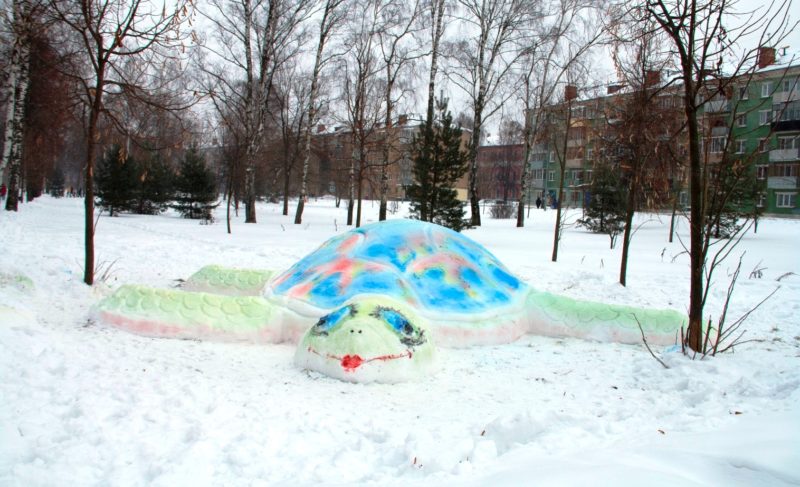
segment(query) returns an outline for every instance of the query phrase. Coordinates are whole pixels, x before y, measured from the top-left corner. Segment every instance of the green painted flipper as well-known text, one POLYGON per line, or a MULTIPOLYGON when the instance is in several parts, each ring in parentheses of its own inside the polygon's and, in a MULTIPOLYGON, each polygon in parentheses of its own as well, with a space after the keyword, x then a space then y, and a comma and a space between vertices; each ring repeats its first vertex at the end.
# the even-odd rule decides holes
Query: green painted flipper
POLYGON ((213 339, 229 341, 282 342, 280 326, 273 308, 266 300, 257 297, 243 296, 222 296, 214 294, 148 288, 140 286, 124 285, 94 308, 94 316, 101 321, 115 327, 142 335, 187 338, 213 339))
POLYGON ((680 340, 680 329, 686 322, 686 316, 674 310, 656 310, 578 300, 545 292, 532 290, 527 301, 532 333, 554 336, 568 336, 626 343, 642 343, 642 336, 639 326, 639 322, 649 343, 666 345, 676 343, 680 340))
POLYGON ((182 288, 189 291, 209 292, 219 294, 245 296, 261 296, 274 271, 227 268, 216 265, 210 265, 202 268, 187 279, 182 288))

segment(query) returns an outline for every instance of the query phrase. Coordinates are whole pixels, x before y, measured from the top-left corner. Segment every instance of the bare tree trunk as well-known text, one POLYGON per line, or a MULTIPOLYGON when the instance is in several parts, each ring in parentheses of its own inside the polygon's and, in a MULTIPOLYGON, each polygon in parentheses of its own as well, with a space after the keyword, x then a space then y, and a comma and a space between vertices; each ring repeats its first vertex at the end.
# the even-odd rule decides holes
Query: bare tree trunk
POLYGON ((626 286, 627 274, 627 267, 630 242, 631 242, 633 218, 636 207, 636 195, 639 189, 638 178, 637 174, 633 174, 628 189, 628 196, 626 204, 626 210, 625 223, 623 235, 622 250, 619 281, 621 285, 626 286))
POLYGON ((438 61, 440 41, 443 33, 443 21, 445 0, 433 0, 431 3, 431 13, 433 24, 431 34, 431 65, 429 74, 428 95, 426 118, 426 127, 429 131, 432 128, 434 119, 435 91, 435 80, 438 69, 438 61))
POLYGON ((679 194, 676 193, 673 198, 673 202, 671 216, 670 220, 669 237, 669 243, 673 242, 674 231, 675 227, 677 211, 679 200, 679 194))
POLYGON ((349 226, 353 225, 355 194, 355 168, 356 158, 354 153, 350 163, 349 174, 349 189, 348 202, 347 219, 346 225, 349 226))
POLYGON ((566 120, 563 144, 562 145, 562 152, 560 156, 557 153, 557 158, 560 163, 560 172, 558 196, 556 202, 556 218, 554 230, 553 248, 552 250, 551 261, 556 262, 558 257, 558 249, 563 225, 562 220, 563 216, 562 213, 564 186, 566 171, 566 163, 569 135, 569 131, 571 124, 571 100, 567 100, 566 107, 566 120))
POLYGON ((93 286, 95 261, 94 242, 94 170, 97 153, 97 124, 102 108, 102 98, 105 82, 105 71, 106 65, 101 54, 96 73, 96 88, 90 109, 87 133, 87 161, 85 169, 85 195, 84 204, 85 210, 84 214, 85 236, 85 257, 84 282, 88 285, 93 286))
POLYGON ((321 22, 314 67, 312 72, 311 89, 309 95, 309 101, 307 123, 304 135, 303 150, 303 164, 301 185, 298 204, 294 220, 294 224, 301 224, 305 200, 307 196, 308 177, 311 147, 311 138, 313 127, 316 122, 317 110, 317 101, 319 89, 319 79, 324 60, 323 56, 325 45, 336 23, 339 19, 335 12, 338 6, 343 3, 343 0, 326 0, 321 22))
POLYGON ((21 170, 23 143, 23 139, 25 131, 25 111, 26 99, 30 81, 29 77, 30 67, 30 38, 32 26, 31 11, 31 4, 27 1, 14 1, 13 12, 14 46, 7 84, 8 90, 6 122, 4 142, 4 152, 3 157, 0 161, 0 176, 8 166, 9 177, 5 210, 10 211, 17 211, 21 184, 21 170))
MULTIPOLYGON (((469 163, 470 167, 469 178, 469 193, 471 213, 470 225, 474 226, 481 226, 480 208, 479 204, 480 198, 477 185, 477 156, 480 139, 485 90, 481 76, 478 99, 474 107, 474 113, 473 130, 469 150, 469 163)), ((482 62, 483 53, 481 49, 480 57, 482 62)))

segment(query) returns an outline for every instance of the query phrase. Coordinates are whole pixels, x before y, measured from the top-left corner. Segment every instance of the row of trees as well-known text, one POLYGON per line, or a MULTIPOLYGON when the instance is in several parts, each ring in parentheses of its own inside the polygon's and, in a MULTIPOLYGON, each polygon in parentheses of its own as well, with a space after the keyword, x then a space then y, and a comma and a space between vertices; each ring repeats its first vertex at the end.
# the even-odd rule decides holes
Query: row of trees
POLYGON ((169 207, 173 208, 186 218, 201 219, 208 222, 213 221, 212 211, 217 206, 218 193, 215 175, 206 164, 200 153, 193 147, 186 151, 176 171, 172 168, 171 161, 166 161, 156 154, 140 160, 129 154, 119 146, 112 146, 106 153, 100 162, 96 180, 96 193, 98 205, 109 212, 110 217, 122 212, 151 215, 161 213, 169 207))

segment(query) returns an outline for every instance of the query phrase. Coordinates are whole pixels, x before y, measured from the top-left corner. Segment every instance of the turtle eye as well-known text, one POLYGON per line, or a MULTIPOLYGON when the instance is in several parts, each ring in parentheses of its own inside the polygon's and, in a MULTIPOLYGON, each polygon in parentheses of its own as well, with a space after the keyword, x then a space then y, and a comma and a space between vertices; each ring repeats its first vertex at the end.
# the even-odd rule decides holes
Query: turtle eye
POLYGON ((355 307, 352 305, 348 305, 332 312, 320 318, 311 331, 313 335, 327 335, 329 331, 330 331, 339 325, 346 317, 355 315, 356 311, 355 307))
POLYGON ((381 318, 385 321, 397 332, 408 336, 414 332, 414 328, 407 319, 407 318, 397 311, 392 309, 381 309, 379 312, 381 318))
POLYGON ((387 308, 378 308, 376 315, 387 323, 397 333, 401 335, 400 341, 407 346, 415 346, 424 343, 426 339, 423 331, 414 326, 403 314, 393 309, 387 308))

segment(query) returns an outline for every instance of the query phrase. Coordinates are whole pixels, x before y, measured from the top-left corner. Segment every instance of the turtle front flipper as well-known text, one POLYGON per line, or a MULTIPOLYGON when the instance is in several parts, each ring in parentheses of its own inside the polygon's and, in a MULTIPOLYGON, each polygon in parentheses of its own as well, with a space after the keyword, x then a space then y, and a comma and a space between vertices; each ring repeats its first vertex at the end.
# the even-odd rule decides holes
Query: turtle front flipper
POLYGON ((261 296, 273 274, 273 271, 230 268, 213 265, 208 265, 197 271, 185 281, 181 288, 187 291, 200 292, 236 296, 261 296))
POLYGON ((527 306, 530 319, 530 333, 551 336, 566 336, 624 343, 642 343, 642 332, 639 328, 640 323, 649 344, 671 345, 679 341, 680 329, 686 322, 686 317, 677 311, 648 309, 578 300, 532 289, 527 299, 527 306))
POLYGON ((239 341, 276 343, 284 340, 277 314, 270 303, 263 299, 255 297, 238 297, 150 288, 140 286, 124 285, 113 294, 97 304, 92 313, 96 320, 108 325, 141 335, 157 337, 190 338, 221 341, 239 341))

